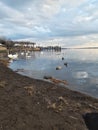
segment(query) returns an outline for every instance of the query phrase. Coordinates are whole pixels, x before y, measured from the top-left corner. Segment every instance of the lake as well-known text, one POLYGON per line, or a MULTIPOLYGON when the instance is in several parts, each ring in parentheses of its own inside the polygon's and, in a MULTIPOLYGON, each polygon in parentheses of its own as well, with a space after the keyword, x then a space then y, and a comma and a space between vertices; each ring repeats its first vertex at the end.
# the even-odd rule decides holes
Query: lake
POLYGON ((73 90, 76 90, 98 98, 98 50, 96 49, 62 49, 62 51, 60 52, 49 51, 37 52, 28 52, 28 55, 27 55, 23 53, 19 53, 18 59, 11 62, 10 61, 9 67, 15 71, 18 70, 18 73, 37 79, 42 79, 43 81, 43 77, 48 75, 58 79, 65 80, 67 80, 68 84, 68 86, 67 87, 73 90), (63 67, 59 70, 56 70, 56 66, 57 68, 58 66, 63 67), (63 64, 67 62, 67 66, 63 64), (62 57, 64 58, 62 61, 62 57))

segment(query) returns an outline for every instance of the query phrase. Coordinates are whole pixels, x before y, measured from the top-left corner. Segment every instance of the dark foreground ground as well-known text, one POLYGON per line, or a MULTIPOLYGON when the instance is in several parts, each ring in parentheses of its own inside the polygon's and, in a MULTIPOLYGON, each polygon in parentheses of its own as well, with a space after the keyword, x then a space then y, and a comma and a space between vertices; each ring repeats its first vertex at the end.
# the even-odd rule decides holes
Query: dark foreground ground
POLYGON ((91 125, 89 130, 98 130, 93 128, 98 126, 96 124, 94 124, 98 119, 97 115, 98 109, 98 100, 75 91, 67 90, 69 89, 54 84, 38 80, 35 80, 18 74, 9 69, 2 64, 0 62, 0 130, 88 130, 87 126, 91 125), (88 121, 89 119, 88 120, 89 115, 84 117, 86 120, 86 125, 82 115, 86 114, 87 113, 93 114, 90 121, 88 121))

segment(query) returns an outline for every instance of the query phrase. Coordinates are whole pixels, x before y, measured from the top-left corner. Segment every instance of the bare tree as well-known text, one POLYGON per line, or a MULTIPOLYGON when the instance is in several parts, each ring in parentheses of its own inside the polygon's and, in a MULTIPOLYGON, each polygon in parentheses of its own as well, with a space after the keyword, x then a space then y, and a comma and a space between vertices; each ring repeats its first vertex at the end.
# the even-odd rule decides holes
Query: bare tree
POLYGON ((6 42, 6 38, 4 37, 0 37, 0 42, 3 46, 6 42))
POLYGON ((9 50, 13 48, 14 44, 14 42, 10 40, 7 40, 5 45, 8 50, 9 48, 9 50))
POLYGON ((35 44, 36 46, 36 43, 32 43, 33 45, 33 49, 35 44))
POLYGON ((14 42, 12 40, 8 39, 7 39, 4 37, 0 37, 0 43, 7 48, 8 52, 9 51, 13 48, 14 44, 14 42))

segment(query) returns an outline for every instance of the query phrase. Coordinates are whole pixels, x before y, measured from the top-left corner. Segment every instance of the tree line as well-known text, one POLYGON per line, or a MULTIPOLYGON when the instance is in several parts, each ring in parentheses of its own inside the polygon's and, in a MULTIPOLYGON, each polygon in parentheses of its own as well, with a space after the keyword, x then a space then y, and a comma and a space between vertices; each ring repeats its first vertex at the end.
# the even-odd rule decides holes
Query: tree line
POLYGON ((10 50, 14 45, 15 44, 12 40, 8 39, 7 39, 4 37, 0 37, 0 43, 5 47, 10 50))

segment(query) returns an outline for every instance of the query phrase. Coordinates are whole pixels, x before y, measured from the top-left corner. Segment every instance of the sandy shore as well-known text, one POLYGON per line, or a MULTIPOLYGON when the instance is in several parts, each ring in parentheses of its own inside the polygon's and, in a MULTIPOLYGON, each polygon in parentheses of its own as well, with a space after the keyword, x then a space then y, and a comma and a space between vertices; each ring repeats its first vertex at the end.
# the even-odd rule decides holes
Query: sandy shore
POLYGON ((38 80, 36 80, 29 78, 25 76, 22 76, 14 72, 1 63, 0 64, 0 130, 88 130, 83 119, 83 115, 88 112, 90 113, 97 112, 98 110, 98 100, 86 95, 80 93, 75 91, 72 91, 64 87, 59 86, 54 84, 38 80))

